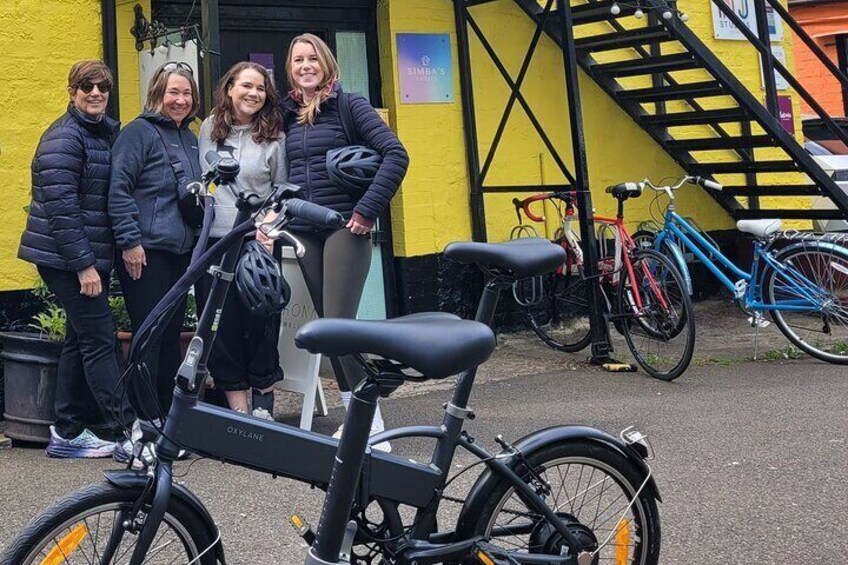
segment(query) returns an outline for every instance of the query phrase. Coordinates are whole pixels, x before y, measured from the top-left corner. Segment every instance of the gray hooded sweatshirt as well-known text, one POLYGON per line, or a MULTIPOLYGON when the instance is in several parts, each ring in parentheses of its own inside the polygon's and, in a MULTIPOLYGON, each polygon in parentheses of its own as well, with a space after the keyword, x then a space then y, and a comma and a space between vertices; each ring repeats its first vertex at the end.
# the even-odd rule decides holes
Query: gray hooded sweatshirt
POLYGON ((242 191, 252 192, 263 198, 271 194, 272 186, 287 180, 287 164, 285 154, 284 135, 281 131, 279 140, 268 141, 258 144, 252 138, 250 125, 232 127, 225 141, 217 144, 211 137, 213 116, 210 115, 201 125, 199 140, 199 151, 201 168, 205 174, 209 167, 205 157, 209 151, 214 151, 223 156, 232 157, 240 163, 240 171, 234 185, 216 187, 214 195, 214 209, 215 215, 209 236, 216 238, 224 237, 231 230, 237 213, 235 195, 242 191))

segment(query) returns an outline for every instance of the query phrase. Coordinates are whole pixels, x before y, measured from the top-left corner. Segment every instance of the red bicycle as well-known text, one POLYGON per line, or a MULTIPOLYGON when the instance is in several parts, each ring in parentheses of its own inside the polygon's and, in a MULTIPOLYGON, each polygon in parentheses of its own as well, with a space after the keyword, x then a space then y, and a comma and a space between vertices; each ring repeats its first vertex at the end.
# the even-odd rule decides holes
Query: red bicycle
POLYGON ((589 317, 589 284, 595 284, 603 297, 606 317, 624 338, 629 349, 640 366, 653 377, 665 380, 673 380, 682 374, 690 363, 694 349, 695 332, 692 303, 681 274, 674 264, 662 254, 637 246, 625 225, 624 204, 628 199, 642 195, 642 187, 636 183, 621 183, 605 190, 619 201, 616 218, 595 216, 594 222, 598 229, 599 253, 598 275, 593 280, 586 278, 583 267, 583 254, 578 237, 571 225, 576 218, 575 192, 542 193, 514 202, 527 218, 536 222, 543 222, 545 218, 530 211, 531 203, 548 200, 554 204, 560 218, 560 225, 553 240, 567 251, 567 261, 554 272, 531 284, 529 294, 526 285, 516 291, 516 298, 524 308, 526 318, 536 334, 548 345, 561 351, 576 352, 588 346, 591 340, 589 317))

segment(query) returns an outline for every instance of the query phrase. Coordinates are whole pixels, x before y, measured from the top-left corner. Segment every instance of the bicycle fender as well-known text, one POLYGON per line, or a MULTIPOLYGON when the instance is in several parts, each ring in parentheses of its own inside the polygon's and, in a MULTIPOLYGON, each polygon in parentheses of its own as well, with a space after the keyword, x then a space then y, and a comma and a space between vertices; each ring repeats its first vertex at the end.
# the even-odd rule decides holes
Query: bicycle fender
POLYGON ((664 239, 663 244, 667 249, 684 280, 687 292, 691 297, 693 294, 693 287, 691 279, 691 275, 682 250, 677 243, 668 239, 664 239))
MULTIPOLYGON (((584 426, 556 426, 532 432, 512 445, 526 457, 553 444, 566 441, 599 443, 619 453, 635 466, 643 479, 648 476, 649 470, 641 456, 632 448, 619 439, 603 431, 584 426)), ((472 487, 461 510, 457 523, 457 532, 461 532, 465 528, 470 528, 488 499, 493 488, 503 479, 488 467, 480 476, 472 487)), ((522 464, 522 459, 505 451, 496 457, 514 471, 522 464)), ((658 489, 652 475, 645 486, 656 500, 662 502, 658 489)))
POLYGON ((680 246, 671 237, 667 237, 666 232, 660 232, 655 241, 654 250, 655 250, 671 258, 683 278, 688 293, 691 297, 694 291, 691 279, 691 275, 683 252, 680 246))
MULTIPOLYGON (((207 508, 194 493, 174 481, 171 488, 172 495, 178 498, 200 517, 206 527, 211 540, 218 540, 214 548, 217 561, 222 564, 226 563, 222 541, 219 537, 219 530, 207 508)), ((113 470, 104 472, 104 476, 109 483, 119 488, 144 488, 150 479, 144 471, 126 470, 113 470)))
POLYGON ((776 255, 779 256, 798 249, 808 248, 811 244, 819 248, 825 249, 848 258, 848 250, 842 246, 829 241, 819 240, 802 240, 784 247, 779 250, 776 255))

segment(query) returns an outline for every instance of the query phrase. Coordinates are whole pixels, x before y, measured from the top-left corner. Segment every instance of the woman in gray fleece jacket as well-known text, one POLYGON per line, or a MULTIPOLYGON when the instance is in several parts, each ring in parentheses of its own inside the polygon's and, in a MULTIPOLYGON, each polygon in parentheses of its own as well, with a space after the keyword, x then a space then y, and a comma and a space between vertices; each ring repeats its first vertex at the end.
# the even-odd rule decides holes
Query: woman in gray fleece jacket
MULTIPOLYGON (((217 187, 214 196, 214 220, 211 228, 209 246, 231 230, 236 216, 235 194, 244 190, 265 197, 271 193, 273 184, 286 181, 287 171, 279 107, 280 100, 273 82, 263 66, 249 62, 242 62, 234 65, 222 78, 216 90, 216 105, 200 129, 199 152, 204 172, 209 166, 204 157, 210 150, 234 158, 240 163, 240 172, 234 185, 217 187)), ((280 315, 268 318, 253 316, 240 305, 235 287, 231 288, 226 299, 219 328, 207 363, 216 388, 224 391, 231 408, 244 413, 251 409, 254 416, 273 419, 273 384, 283 378, 277 346, 280 327, 280 315), (252 407, 248 406, 248 389, 252 389, 252 407)), ((198 300, 204 305, 211 289, 212 278, 207 275, 197 285, 198 300)), ((256 238, 273 253, 275 243, 257 231, 256 238)), ((279 260, 279 248, 275 254, 279 260)))

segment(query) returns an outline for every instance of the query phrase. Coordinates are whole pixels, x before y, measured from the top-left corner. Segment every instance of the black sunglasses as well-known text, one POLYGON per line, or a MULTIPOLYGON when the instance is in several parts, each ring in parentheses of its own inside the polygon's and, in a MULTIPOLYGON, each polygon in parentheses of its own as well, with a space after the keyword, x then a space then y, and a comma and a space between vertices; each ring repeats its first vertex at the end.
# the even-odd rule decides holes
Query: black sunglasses
POLYGON ((178 69, 185 70, 193 74, 193 69, 189 64, 182 62, 175 62, 167 62, 161 66, 159 72, 172 72, 178 69))
POLYGON ((104 80, 100 82, 95 83, 88 81, 84 81, 74 86, 86 94, 90 94, 96 86, 101 93, 109 93, 112 87, 112 82, 104 80))

